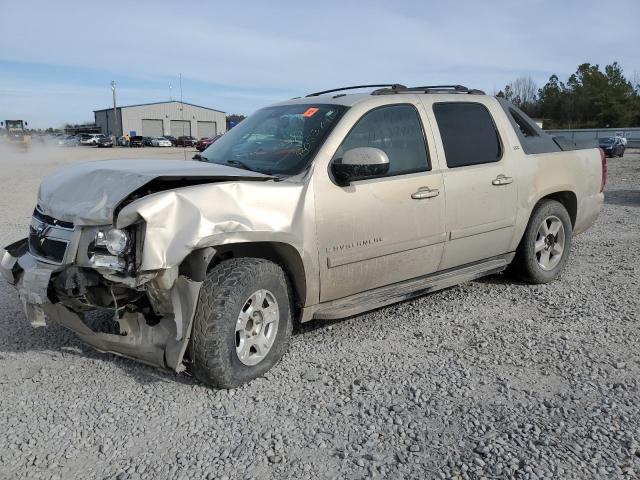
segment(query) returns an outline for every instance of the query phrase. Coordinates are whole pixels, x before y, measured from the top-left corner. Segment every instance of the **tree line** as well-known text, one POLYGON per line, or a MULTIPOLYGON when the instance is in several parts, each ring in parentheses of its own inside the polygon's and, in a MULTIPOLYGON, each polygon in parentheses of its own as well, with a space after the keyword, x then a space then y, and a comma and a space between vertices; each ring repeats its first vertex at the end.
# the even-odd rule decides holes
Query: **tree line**
POLYGON ((564 83, 554 73, 543 87, 539 88, 531 77, 519 77, 500 90, 496 95, 509 100, 532 117, 543 119, 543 129, 572 128, 635 127, 640 127, 640 75, 636 72, 629 80, 624 76, 622 68, 616 61, 601 70, 598 64, 582 63, 577 69, 564 83))

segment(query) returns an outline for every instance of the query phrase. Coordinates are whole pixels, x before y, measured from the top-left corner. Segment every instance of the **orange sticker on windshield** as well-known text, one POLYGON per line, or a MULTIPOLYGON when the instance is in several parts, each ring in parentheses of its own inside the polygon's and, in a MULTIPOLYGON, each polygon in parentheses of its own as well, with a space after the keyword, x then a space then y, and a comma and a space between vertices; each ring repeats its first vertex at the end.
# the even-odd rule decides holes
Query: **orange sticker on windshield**
POLYGON ((319 109, 320 108, 312 107, 310 108, 308 108, 303 114, 304 117, 312 117, 319 109))

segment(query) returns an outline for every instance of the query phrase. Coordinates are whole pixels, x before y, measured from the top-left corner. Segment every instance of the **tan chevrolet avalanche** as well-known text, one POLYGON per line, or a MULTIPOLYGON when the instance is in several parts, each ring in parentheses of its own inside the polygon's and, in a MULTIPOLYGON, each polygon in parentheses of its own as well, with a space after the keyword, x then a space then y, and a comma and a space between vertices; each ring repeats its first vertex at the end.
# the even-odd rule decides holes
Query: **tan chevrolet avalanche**
POLYGON ((238 386, 265 373, 287 352, 293 323, 347 317, 507 269, 516 277, 535 284, 556 280, 568 261, 572 237, 587 230, 597 218, 603 199, 607 163, 596 146, 581 146, 546 134, 523 112, 503 100, 458 85, 407 88, 401 85, 371 85, 367 93, 345 94, 354 87, 320 92, 258 110, 191 161, 99 161, 75 165, 55 172, 42 182, 27 238, 6 247, 0 270, 18 292, 28 319, 34 326, 60 323, 95 348, 175 371, 187 370, 207 384, 227 388, 238 386))

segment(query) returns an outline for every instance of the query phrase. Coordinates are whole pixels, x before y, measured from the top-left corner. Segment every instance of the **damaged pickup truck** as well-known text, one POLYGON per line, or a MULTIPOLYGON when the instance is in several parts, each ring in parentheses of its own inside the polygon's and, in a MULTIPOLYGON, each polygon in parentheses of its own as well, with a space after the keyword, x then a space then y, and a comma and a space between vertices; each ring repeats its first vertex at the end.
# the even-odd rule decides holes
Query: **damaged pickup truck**
POLYGON ((572 236, 588 229, 599 216, 607 167, 602 152, 550 137, 514 105, 462 86, 406 87, 399 85, 372 85, 372 93, 345 94, 342 89, 320 92, 258 110, 190 162, 139 160, 89 162, 57 171, 42 182, 27 237, 5 248, 0 271, 17 289, 27 317, 33 326, 64 325, 93 347, 177 372, 188 370, 206 384, 232 388, 264 374, 286 353, 294 322, 346 317, 507 269, 528 282, 541 283, 556 279, 567 262, 572 236), (109 311, 107 324, 95 323, 93 311, 109 311))

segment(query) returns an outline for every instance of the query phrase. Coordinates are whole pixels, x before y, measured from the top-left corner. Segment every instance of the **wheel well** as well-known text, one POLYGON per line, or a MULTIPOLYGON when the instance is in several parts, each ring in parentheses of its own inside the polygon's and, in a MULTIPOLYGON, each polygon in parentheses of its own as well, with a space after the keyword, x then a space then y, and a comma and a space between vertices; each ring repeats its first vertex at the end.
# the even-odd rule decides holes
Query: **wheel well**
POLYGON ((568 191, 563 191, 550 194, 540 199, 538 203, 543 200, 548 199, 556 200, 563 205, 566 209, 571 219, 572 227, 576 226, 575 225, 577 213, 577 198, 574 192, 568 191))
POLYGON ((294 294, 296 307, 302 307, 306 299, 306 280, 304 266, 301 256, 295 248, 289 244, 278 242, 249 242, 224 245, 214 247, 216 252, 215 255, 209 264, 208 269, 212 268, 219 263, 230 258, 249 257, 262 258, 273 262, 280 266, 285 272, 291 284, 294 294))

